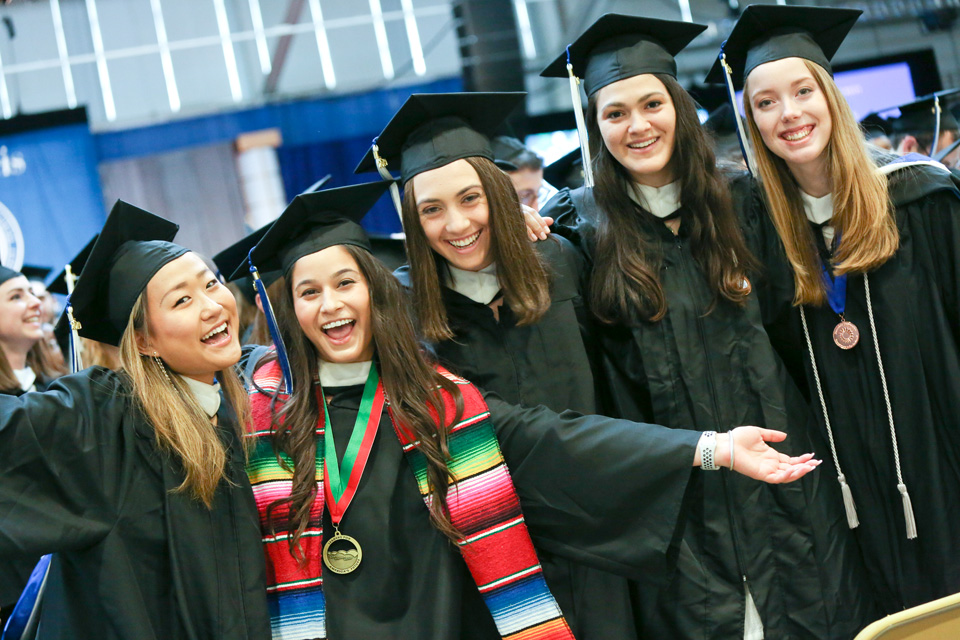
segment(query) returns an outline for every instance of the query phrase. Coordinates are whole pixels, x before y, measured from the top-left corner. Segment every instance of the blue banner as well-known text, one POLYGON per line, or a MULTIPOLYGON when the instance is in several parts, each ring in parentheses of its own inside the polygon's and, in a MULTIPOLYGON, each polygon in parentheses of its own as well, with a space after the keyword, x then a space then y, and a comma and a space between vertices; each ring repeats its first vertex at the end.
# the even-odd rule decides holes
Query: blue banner
POLYGON ((19 268, 21 263, 50 267, 57 273, 101 228, 106 216, 97 167, 96 148, 82 109, 21 117, 5 121, 0 128, 0 258, 10 268, 19 268))

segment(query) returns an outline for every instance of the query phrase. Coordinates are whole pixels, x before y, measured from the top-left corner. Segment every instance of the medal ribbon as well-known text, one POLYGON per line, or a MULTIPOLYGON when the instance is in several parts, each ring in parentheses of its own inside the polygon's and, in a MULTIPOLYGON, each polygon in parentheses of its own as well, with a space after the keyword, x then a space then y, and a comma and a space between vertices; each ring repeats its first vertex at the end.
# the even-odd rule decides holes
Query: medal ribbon
MULTIPOLYGON (((839 315, 843 317, 845 308, 847 285, 847 275, 845 274, 834 276, 828 264, 821 260, 821 266, 824 279, 826 286, 826 293, 830 307, 839 315)), ((839 246, 840 238, 839 233, 834 240, 834 246, 839 246)))
POLYGON ((371 362, 371 367, 364 388, 360 408, 342 462, 338 465, 336 461, 336 451, 334 437, 322 388, 318 391, 324 412, 325 431, 324 440, 325 451, 323 464, 325 500, 334 526, 338 525, 356 492, 376 436, 384 405, 385 397, 375 364, 371 362), (333 464, 327 464, 332 455, 333 464))

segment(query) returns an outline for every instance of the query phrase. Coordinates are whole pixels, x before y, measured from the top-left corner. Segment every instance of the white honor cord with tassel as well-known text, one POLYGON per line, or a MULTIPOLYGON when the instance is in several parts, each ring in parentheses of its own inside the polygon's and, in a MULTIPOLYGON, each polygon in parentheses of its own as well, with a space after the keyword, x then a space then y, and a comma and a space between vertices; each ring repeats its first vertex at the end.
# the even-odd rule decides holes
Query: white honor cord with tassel
POLYGON ((868 276, 864 273, 864 284, 870 325, 875 347, 884 397, 890 429, 897 480, 897 488, 901 495, 902 499, 906 528, 907 539, 917 539, 917 528, 911 500, 902 476, 897 439, 891 403, 884 371, 874 319, 868 276))
POLYGON ((580 145, 583 168, 584 182, 585 187, 592 188, 594 184, 588 138, 585 123, 579 87, 580 80, 573 72, 573 67, 569 60, 569 46, 568 48, 568 59, 567 68, 574 111, 580 145))
POLYGON ((376 138, 372 145, 372 151, 378 171, 382 179, 392 182, 389 188, 394 207, 400 218, 402 227, 402 217, 403 219, 401 200, 397 183, 387 169, 387 161, 380 157, 376 138))
POLYGON ((811 361, 812 369, 827 431, 830 448, 835 467, 837 471, 849 529, 858 528, 859 522, 851 490, 841 469, 835 444, 828 412, 823 393, 808 327, 803 306, 800 306, 800 314, 805 337, 811 361))
POLYGON ((723 69, 730 102, 734 112, 734 117, 737 128, 737 132, 742 153, 750 173, 755 176, 757 175, 756 164, 750 145, 743 127, 743 123, 737 103, 735 90, 732 79, 732 71, 730 67, 727 63, 725 53, 721 52, 720 57, 721 65, 723 69))

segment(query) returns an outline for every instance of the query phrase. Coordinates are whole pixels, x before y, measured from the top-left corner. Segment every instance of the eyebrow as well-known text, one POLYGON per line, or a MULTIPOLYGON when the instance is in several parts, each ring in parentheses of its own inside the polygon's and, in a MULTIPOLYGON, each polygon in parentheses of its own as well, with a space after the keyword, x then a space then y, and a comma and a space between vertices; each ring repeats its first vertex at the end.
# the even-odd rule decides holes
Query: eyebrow
MULTIPOLYGON (((337 271, 330 276, 331 279, 336 278, 346 273, 354 273, 360 275, 354 268, 347 267, 337 271)), ((297 289, 306 284, 311 284, 316 282, 316 279, 311 277, 307 277, 298 281, 295 287, 297 289)))
MULTIPOLYGON (((186 288, 188 285, 188 281, 182 281, 175 286, 165 292, 161 298, 158 304, 162 305, 166 297, 170 294, 176 291, 186 288)), ((199 279, 206 274, 209 270, 206 266, 204 268, 198 271, 194 279, 199 279)))
MULTIPOLYGON (((662 91, 657 90, 648 93, 640 97, 635 103, 640 103, 644 102, 654 96, 659 95, 665 95, 662 91)), ((612 107, 623 107, 627 104, 619 100, 604 104, 601 109, 602 110, 612 107)))
MULTIPOLYGON (((816 82, 812 75, 807 75, 799 78, 792 82, 791 81, 790 87, 792 88, 800 84, 812 82, 816 82)), ((750 92, 750 96, 751 100, 757 96, 761 95, 768 92, 774 91, 774 89, 758 89, 758 90, 750 92)))
MULTIPOLYGON (((466 187, 457 192, 456 197, 460 197, 461 196, 472 189, 481 188, 481 185, 477 184, 473 184, 466 187)), ((427 198, 417 201, 417 207, 425 203, 434 202, 441 202, 441 200, 437 198, 427 198)))

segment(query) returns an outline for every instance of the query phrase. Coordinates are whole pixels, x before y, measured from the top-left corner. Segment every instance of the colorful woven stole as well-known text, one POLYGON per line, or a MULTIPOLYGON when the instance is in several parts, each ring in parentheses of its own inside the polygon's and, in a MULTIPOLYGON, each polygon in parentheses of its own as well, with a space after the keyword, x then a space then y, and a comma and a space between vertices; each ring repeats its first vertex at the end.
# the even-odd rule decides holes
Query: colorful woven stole
MULTIPOLYGON (((438 371, 459 385, 464 401, 463 419, 452 427, 448 442, 452 459, 447 463, 453 477, 447 499, 452 522, 464 535, 459 549, 504 640, 573 640, 573 636, 545 582, 520 509, 519 501, 497 442, 486 404, 476 387, 439 367, 438 371)), ((323 420, 319 421, 317 431, 318 453, 316 462, 318 487, 307 529, 300 540, 306 560, 304 568, 291 556, 288 544, 288 510, 285 506, 274 509, 273 518, 276 533, 272 533, 266 507, 291 492, 292 462, 284 456, 287 470, 278 462, 271 440, 271 396, 281 384, 282 374, 275 360, 262 366, 253 377, 257 388, 251 388, 254 445, 247 467, 260 514, 267 568, 268 596, 274 640, 297 640, 326 637, 321 565, 323 490, 323 420)), ((398 426, 391 413, 391 420, 426 503, 430 504, 426 460, 404 428, 398 426)), ((445 415, 455 416, 454 400, 444 393, 445 415)))

